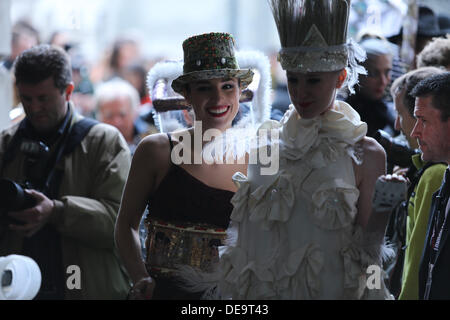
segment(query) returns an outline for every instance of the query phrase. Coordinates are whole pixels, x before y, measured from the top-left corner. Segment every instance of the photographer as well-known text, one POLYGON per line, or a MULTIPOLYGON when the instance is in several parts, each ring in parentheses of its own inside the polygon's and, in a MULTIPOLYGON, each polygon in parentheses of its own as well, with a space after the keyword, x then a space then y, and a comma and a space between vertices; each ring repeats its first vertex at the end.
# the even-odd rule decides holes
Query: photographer
MULTIPOLYGON (((401 249, 399 248, 397 261, 390 280, 391 292, 400 299, 418 299, 418 270, 424 244, 432 196, 435 191, 439 189, 446 166, 442 164, 422 161, 420 153, 412 156, 412 164, 405 173, 410 181, 407 200, 392 217, 386 235, 392 239, 395 230, 404 236, 406 232, 406 239, 401 239, 401 249), (401 290, 395 287, 400 285, 401 280, 401 290), (402 248, 406 246, 406 251, 402 248), (404 218, 407 213, 407 219, 404 218)), ((409 72, 395 80, 391 88, 391 93, 394 100, 397 113, 395 124, 395 129, 401 131, 405 136, 411 149, 418 148, 418 143, 411 135, 416 121, 414 117, 415 98, 410 95, 416 84, 422 80, 444 71, 433 67, 424 67, 409 72)))
POLYGON ((130 287, 117 256, 113 237, 113 232, 123 187, 130 165, 130 154, 125 141, 118 131, 111 126, 84 118, 75 112, 70 100, 73 88, 69 58, 61 49, 47 45, 40 45, 25 51, 15 60, 14 70, 17 89, 27 117, 22 122, 0 133, 0 186, 6 186, 0 200, 0 255, 21 254, 31 257, 38 263, 42 273, 42 284, 37 299, 124 299, 130 287), (21 203, 20 198, 14 199, 14 194, 26 187, 25 198, 31 198, 31 203, 21 203), (79 280, 68 279, 72 275, 79 280), (78 270, 77 275, 70 270, 78 270))

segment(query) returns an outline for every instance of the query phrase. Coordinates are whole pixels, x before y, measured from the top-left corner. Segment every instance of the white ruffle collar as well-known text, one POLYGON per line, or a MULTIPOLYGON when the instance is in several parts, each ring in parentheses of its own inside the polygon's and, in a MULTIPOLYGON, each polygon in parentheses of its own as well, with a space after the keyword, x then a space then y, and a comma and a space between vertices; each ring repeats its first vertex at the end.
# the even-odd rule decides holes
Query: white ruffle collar
POLYGON ((367 134, 367 124, 361 121, 359 114, 349 105, 342 101, 336 101, 333 108, 327 111, 323 114, 312 119, 307 119, 301 118, 294 106, 290 105, 288 110, 280 121, 281 126, 280 133, 280 145, 281 153, 287 158, 293 160, 301 159, 305 155, 314 147, 318 146, 323 139, 328 139, 335 143, 339 143, 353 146, 367 134))

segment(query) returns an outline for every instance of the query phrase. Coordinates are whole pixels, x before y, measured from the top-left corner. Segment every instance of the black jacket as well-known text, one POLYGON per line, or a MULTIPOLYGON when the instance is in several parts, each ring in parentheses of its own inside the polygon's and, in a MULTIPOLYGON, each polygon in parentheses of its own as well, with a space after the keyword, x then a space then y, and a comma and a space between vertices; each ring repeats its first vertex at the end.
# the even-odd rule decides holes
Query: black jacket
POLYGON ((392 111, 388 106, 383 100, 371 100, 365 97, 361 93, 357 93, 354 95, 350 95, 345 101, 351 105, 359 114, 362 121, 367 123, 368 129, 367 136, 373 137, 378 129, 381 129, 387 132, 392 136, 399 134, 395 129, 395 116, 392 111))
MULTIPOLYGON (((434 267, 432 273, 432 280, 431 287, 428 299, 432 300, 445 299, 450 299, 450 241, 449 237, 450 219, 450 213, 447 211, 447 218, 445 222, 434 267)), ((434 227, 436 222, 436 217, 439 204, 439 197, 442 197, 442 210, 446 210, 446 206, 448 197, 448 192, 444 192, 445 179, 449 176, 447 168, 446 176, 441 187, 433 196, 425 243, 419 271, 419 299, 425 299, 426 284, 428 278, 431 249, 430 245, 434 227)))

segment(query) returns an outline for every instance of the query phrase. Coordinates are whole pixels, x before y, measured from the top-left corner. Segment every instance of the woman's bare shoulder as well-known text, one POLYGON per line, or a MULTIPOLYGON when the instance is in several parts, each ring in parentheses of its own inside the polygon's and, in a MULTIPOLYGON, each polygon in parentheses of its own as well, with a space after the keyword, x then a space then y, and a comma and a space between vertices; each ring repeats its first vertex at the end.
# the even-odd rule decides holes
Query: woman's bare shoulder
POLYGON ((167 163, 170 152, 170 146, 167 134, 160 133, 150 135, 141 140, 136 149, 133 158, 133 162, 139 164, 148 168, 157 168, 161 165, 167 163))
POLYGON ((381 145, 374 139, 370 137, 365 137, 360 141, 361 147, 362 145, 364 159, 363 164, 365 162, 369 164, 382 163, 384 164, 386 160, 386 155, 385 151, 381 145))
POLYGON ((145 137, 141 140, 138 146, 138 148, 145 150, 143 151, 148 151, 153 149, 156 148, 160 148, 169 145, 167 133, 157 133, 156 134, 152 134, 145 137))
POLYGON ((385 173, 386 167, 386 154, 383 148, 375 139, 369 137, 365 137, 358 142, 358 147, 361 151, 362 162, 361 165, 354 164, 357 185, 360 186, 363 181, 367 182, 368 181, 376 180, 376 177, 385 173))

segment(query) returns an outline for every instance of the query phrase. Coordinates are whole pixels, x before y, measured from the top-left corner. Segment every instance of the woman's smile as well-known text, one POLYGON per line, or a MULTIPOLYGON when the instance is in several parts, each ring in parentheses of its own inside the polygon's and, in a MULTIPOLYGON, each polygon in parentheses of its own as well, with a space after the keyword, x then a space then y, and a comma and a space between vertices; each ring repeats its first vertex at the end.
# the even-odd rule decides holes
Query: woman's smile
POLYGON ((222 117, 224 116, 228 113, 231 108, 230 106, 216 106, 212 107, 208 107, 206 110, 211 116, 216 117, 222 117))

